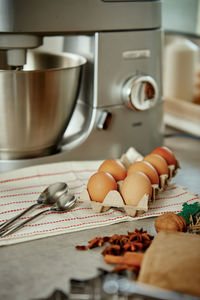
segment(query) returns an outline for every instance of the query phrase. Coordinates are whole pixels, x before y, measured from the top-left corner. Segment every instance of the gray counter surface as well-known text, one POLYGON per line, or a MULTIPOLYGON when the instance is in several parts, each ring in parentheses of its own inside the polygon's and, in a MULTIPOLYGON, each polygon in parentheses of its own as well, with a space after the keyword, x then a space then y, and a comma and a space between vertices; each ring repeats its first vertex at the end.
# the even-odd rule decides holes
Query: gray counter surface
MULTIPOLYGON (((7 300, 25 300, 46 297, 52 293, 54 289, 62 289, 66 294, 69 286, 68 282, 70 278, 84 279, 94 276, 97 272, 97 268, 112 269, 112 267, 105 264, 99 248, 86 251, 76 251, 75 245, 86 245, 89 240, 97 236, 111 235, 115 233, 124 234, 135 229, 142 227, 152 234, 155 234, 154 227, 154 218, 144 220, 122 223, 109 226, 56 236, 14 245, 2 247, 0 249, 0 299, 7 300)), ((200 141, 194 139, 183 137, 170 137, 165 140, 165 145, 169 147, 180 161, 181 167, 175 179, 177 183, 188 188, 192 192, 200 194, 200 141)))

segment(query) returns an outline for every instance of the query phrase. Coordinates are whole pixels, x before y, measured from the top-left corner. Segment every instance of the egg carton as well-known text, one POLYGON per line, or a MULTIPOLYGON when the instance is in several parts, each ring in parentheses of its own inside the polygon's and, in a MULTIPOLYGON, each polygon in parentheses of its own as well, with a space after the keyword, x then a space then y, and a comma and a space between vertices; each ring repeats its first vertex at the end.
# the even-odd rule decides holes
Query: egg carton
MULTIPOLYGON (((122 209, 130 216, 135 217, 133 216, 138 216, 148 211, 148 206, 150 202, 154 202, 158 193, 162 192, 168 185, 170 180, 175 176, 179 167, 179 163, 177 160, 177 166, 172 165, 168 166, 169 170, 169 175, 160 175, 160 185, 154 184, 152 186, 152 195, 150 198, 148 194, 145 194, 139 202, 137 206, 126 205, 120 193, 121 188, 123 181, 117 181, 117 190, 113 190, 108 193, 103 201, 104 202, 100 202, 92 201, 88 192, 85 188, 80 195, 80 200, 86 203, 90 203, 91 206, 94 212, 100 213, 108 210, 112 207, 122 209)), ((143 156, 133 148, 129 148, 127 152, 121 156, 120 161, 124 166, 127 170, 133 162, 143 160, 143 156)))
MULTIPOLYGON (((175 167, 175 165, 168 165, 169 173, 169 175, 166 174, 160 175, 159 182, 159 186, 157 185, 152 185, 153 194, 152 199, 154 201, 157 194, 162 191, 165 190, 172 178, 176 176, 177 172, 180 167, 179 161, 177 159, 177 163, 175 167)), ((131 164, 137 161, 142 161, 144 157, 132 147, 128 149, 126 153, 125 153, 121 156, 120 161, 125 167, 127 169, 129 168, 131 164)))
POLYGON ((120 194, 119 191, 115 190, 109 192, 105 198, 103 202, 100 202, 92 201, 87 190, 88 189, 84 189, 80 195, 80 200, 86 203, 90 203, 91 206, 94 212, 101 213, 107 211, 112 207, 122 209, 130 216, 135 217, 133 216, 138 216, 148 211, 148 209, 149 195, 145 194, 139 202, 137 206, 133 206, 127 205, 125 204, 123 199, 120 194))

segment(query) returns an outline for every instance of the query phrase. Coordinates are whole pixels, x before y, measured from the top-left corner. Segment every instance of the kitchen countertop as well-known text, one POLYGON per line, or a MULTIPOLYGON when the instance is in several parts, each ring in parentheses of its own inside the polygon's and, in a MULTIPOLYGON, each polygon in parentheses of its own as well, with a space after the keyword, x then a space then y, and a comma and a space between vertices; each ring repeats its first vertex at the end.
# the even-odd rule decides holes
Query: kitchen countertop
MULTIPOLYGON (((0 299, 9 300, 22 300, 35 299, 49 296, 55 289, 60 289, 67 293, 69 287, 68 282, 70 278, 82 279, 89 278, 97 274, 97 268, 103 268, 109 270, 113 268, 104 263, 100 248, 84 251, 76 251, 75 245, 86 245, 89 240, 97 236, 111 235, 115 233, 124 234, 137 228, 147 229, 150 234, 155 234, 154 227, 154 218, 122 223, 88 230, 60 235, 56 236, 0 248, 0 263, 1 267, 0 286, 0 299)), ((200 140, 190 138, 182 136, 173 136, 165 139, 165 145, 169 147, 180 161, 181 167, 175 179, 177 184, 187 187, 191 192, 200 194, 200 140)))

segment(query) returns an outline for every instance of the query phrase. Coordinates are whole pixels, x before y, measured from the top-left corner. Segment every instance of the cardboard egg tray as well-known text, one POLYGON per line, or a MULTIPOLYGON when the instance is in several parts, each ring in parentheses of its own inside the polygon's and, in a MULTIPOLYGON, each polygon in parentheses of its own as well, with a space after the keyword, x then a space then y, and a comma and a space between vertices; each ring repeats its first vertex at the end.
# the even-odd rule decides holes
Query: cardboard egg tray
MULTIPOLYGON (((80 200, 84 202, 89 203, 94 211, 99 213, 104 212, 108 210, 112 207, 122 209, 129 215, 133 217, 141 215, 148 211, 148 206, 149 202, 155 201, 158 193, 163 191, 168 186, 169 182, 176 174, 179 167, 179 164, 177 160, 177 168, 173 165, 168 166, 169 170, 169 175, 160 175, 160 186, 156 184, 152 185, 152 196, 150 199, 149 195, 145 194, 136 206, 126 205, 120 193, 121 186, 123 181, 117 182, 118 188, 117 190, 110 191, 105 198, 103 202, 92 201, 86 188, 80 195, 80 200)), ((129 148, 127 152, 121 156, 120 160, 123 165, 128 169, 131 164, 136 161, 141 161, 144 157, 133 148, 129 148)))
MULTIPOLYGON (((177 173, 178 168, 180 168, 179 162, 177 160, 177 166, 173 165, 169 165, 168 167, 169 171, 169 176, 165 174, 164 175, 160 175, 160 186, 156 185, 152 185, 153 193, 152 200, 155 200, 155 195, 159 192, 163 191, 168 185, 171 180, 177 173)), ((139 161, 143 160, 143 156, 139 153, 133 148, 131 148, 133 147, 129 148, 127 152, 121 156, 120 160, 123 165, 128 169, 133 162, 139 161)))
POLYGON ((148 211, 148 207, 149 197, 148 195, 144 195, 140 201, 137 206, 133 206, 125 205, 124 201, 119 192, 120 191, 114 190, 109 192, 105 198, 103 202, 96 202, 91 200, 88 192, 86 188, 80 195, 80 199, 85 202, 90 204, 93 210, 94 211, 99 213, 104 212, 108 210, 112 207, 118 208, 122 208, 128 215, 133 216, 138 216, 148 211))

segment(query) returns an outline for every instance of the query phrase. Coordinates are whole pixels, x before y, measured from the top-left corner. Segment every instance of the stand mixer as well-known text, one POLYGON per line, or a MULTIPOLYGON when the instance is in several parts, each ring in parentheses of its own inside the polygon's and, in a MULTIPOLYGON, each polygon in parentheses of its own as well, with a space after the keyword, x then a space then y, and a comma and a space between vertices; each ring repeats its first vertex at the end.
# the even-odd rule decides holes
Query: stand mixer
MULTIPOLYGON (((30 152, 24 145, 30 145, 29 140, 26 144, 22 132, 14 123, 17 118, 18 111, 16 97, 13 101, 13 106, 15 110, 15 117, 10 121, 13 125, 16 142, 12 148, 8 142, 7 126, 0 120, 0 172, 27 166, 67 160, 87 160, 111 158, 119 158, 129 147, 133 146, 144 155, 163 143, 162 95, 161 86, 161 56, 162 40, 161 19, 161 1, 89 0, 17 0, 0 0, 0 54, 6 57, 6 71, 0 70, 5 75, 0 76, 0 85, 6 84, 7 72, 15 72, 15 77, 20 72, 25 73, 29 53, 37 53, 43 41, 43 37, 54 36, 62 36, 64 41, 62 52, 55 55, 60 56, 73 56, 80 62, 76 66, 81 67, 72 101, 66 118, 52 144, 34 151, 34 142, 30 152), (15 147, 19 138, 24 142, 19 148, 15 147)), ((43 66, 46 57, 40 59, 42 72, 48 66, 47 73, 55 67, 61 70, 61 66, 53 63, 57 59, 49 56, 50 64, 43 66)), ((50 133, 54 131, 55 122, 60 116, 55 114, 47 129, 50 133)), ((32 132, 25 122, 24 124, 25 132, 29 134, 30 141, 33 141, 32 132)), ((25 104, 30 96, 24 93, 24 99, 20 100, 20 109, 25 104)), ((1 108, 5 108, 6 97, 4 94, 0 99, 1 108)), ((24 111, 24 116, 33 114, 28 105, 24 111)), ((65 82, 58 92, 59 96, 63 91, 68 95, 68 89, 64 90, 65 82)), ((49 89, 52 84, 48 82, 42 89, 49 89)), ((40 118, 48 118, 44 109, 40 118)), ((60 108, 60 113, 67 110, 66 105, 60 108)), ((60 86, 59 81, 54 80, 55 87, 60 86)), ((39 64, 33 72, 37 72, 41 69, 39 64)), ((6 115, 2 109, 0 117, 6 115)), ((37 131, 34 138, 37 139, 37 131)), ((24 85, 28 84, 25 79, 24 85)), ((55 93, 55 103, 57 98, 55 93)))

